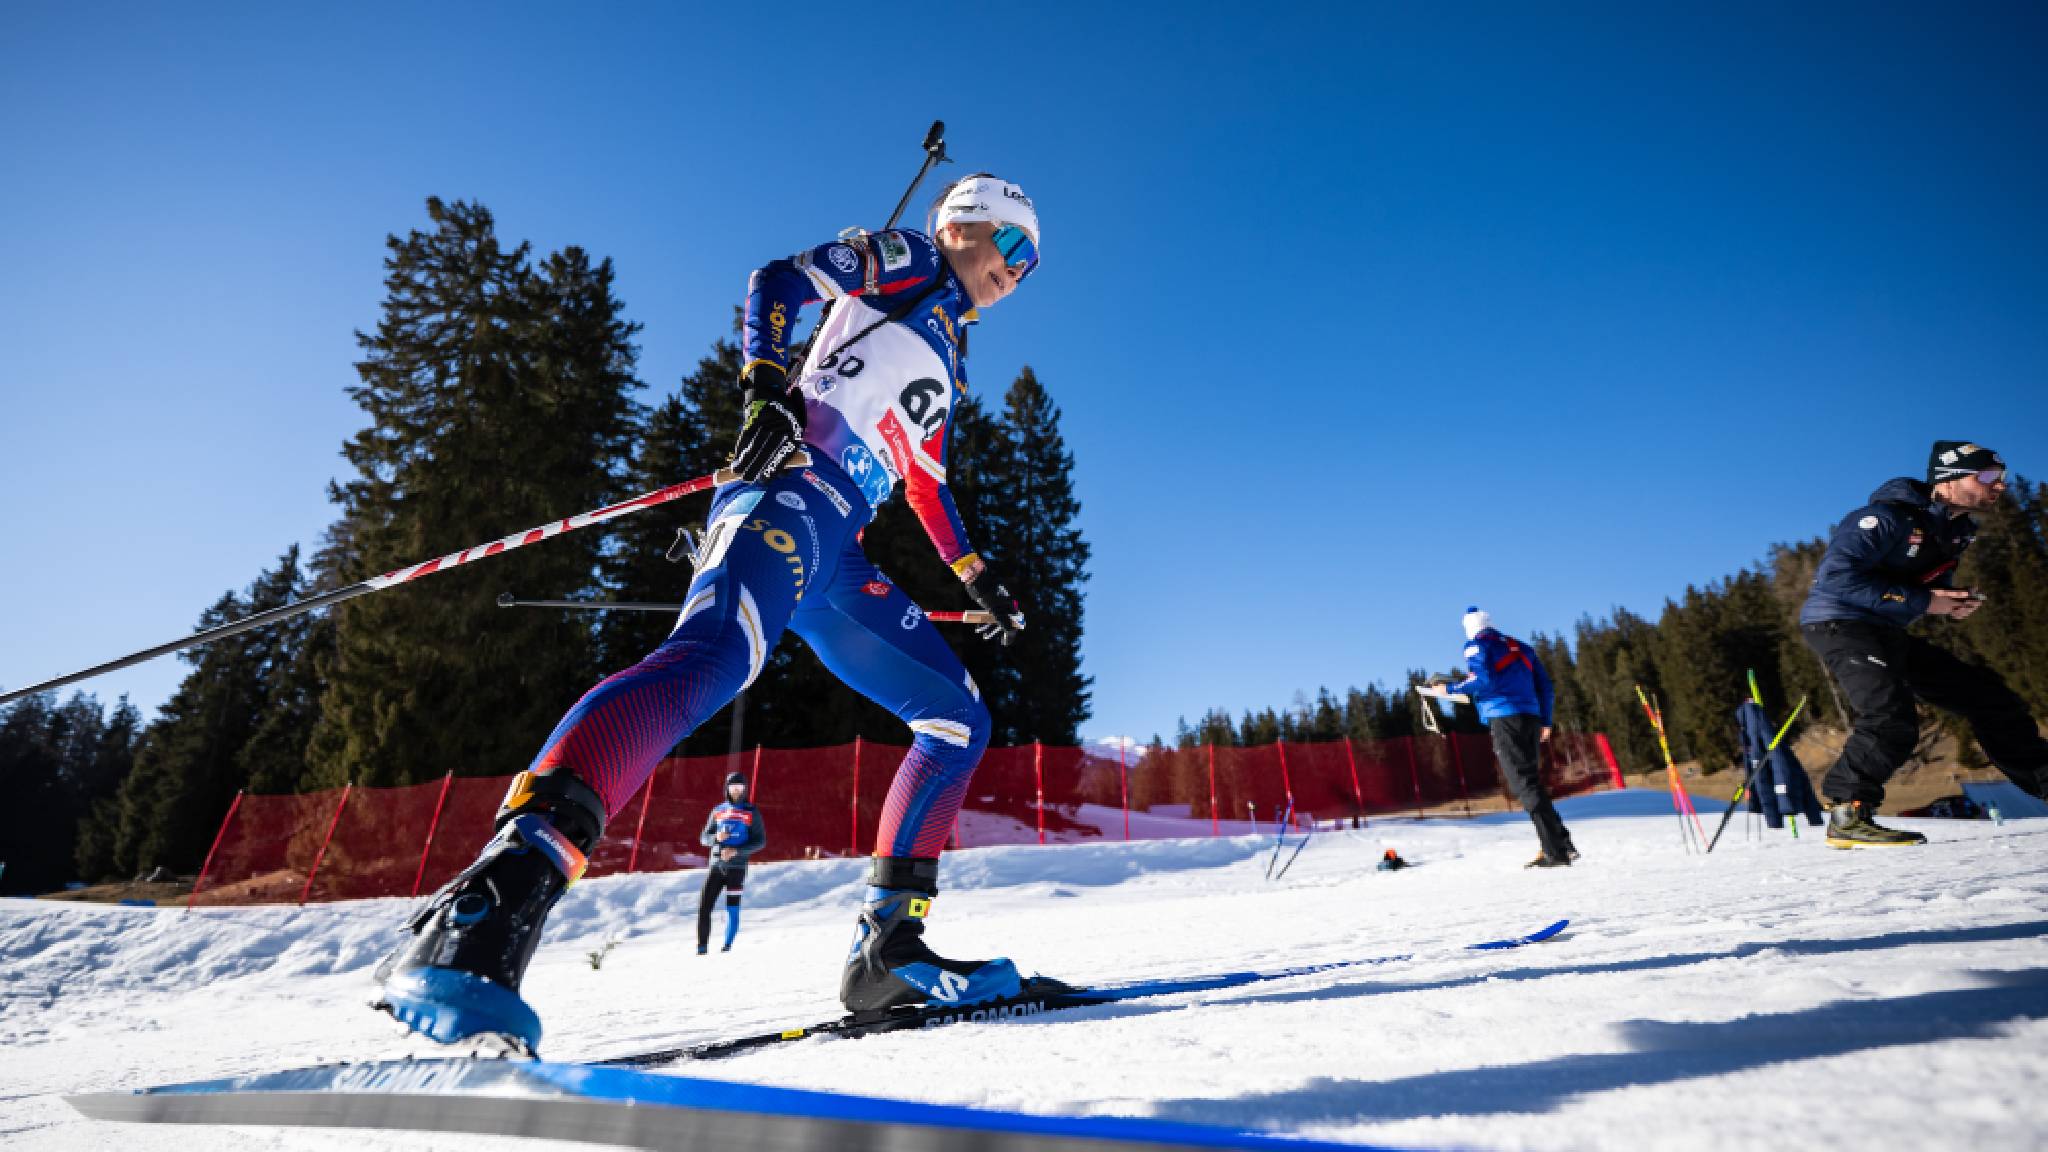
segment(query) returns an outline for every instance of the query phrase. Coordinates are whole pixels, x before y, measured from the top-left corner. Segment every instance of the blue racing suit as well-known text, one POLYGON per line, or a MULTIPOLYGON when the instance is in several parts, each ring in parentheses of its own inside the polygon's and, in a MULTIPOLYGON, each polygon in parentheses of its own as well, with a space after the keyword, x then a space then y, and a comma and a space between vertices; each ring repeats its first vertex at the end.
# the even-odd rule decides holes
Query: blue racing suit
POLYGON ((919 607, 866 559, 857 536, 898 481, 942 558, 959 571, 976 561, 944 477, 952 402, 966 388, 958 331, 974 318, 966 290, 928 238, 907 229, 836 241, 765 266, 751 277, 745 319, 745 359, 787 366, 786 340, 801 307, 827 298, 836 302, 793 386, 805 397, 810 466, 717 490, 697 568, 674 632, 646 658, 592 688, 557 725, 531 767, 539 775, 566 768, 597 791, 615 816, 661 757, 754 680, 786 629, 796 631, 839 679, 902 718, 914 740, 892 784, 876 839, 877 856, 938 858, 991 732, 978 687, 919 607))

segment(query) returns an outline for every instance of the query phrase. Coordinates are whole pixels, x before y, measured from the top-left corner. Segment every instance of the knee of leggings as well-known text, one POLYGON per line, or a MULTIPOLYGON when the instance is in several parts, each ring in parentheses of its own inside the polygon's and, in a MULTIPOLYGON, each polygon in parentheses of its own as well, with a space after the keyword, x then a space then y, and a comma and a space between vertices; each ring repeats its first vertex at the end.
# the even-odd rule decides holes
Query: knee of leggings
POLYGON ((991 738, 992 725, 988 709, 978 698, 964 697, 960 704, 941 715, 920 717, 909 720, 909 726, 917 736, 927 738, 946 752, 948 760, 954 759, 954 752, 964 754, 969 764, 976 763, 991 738))

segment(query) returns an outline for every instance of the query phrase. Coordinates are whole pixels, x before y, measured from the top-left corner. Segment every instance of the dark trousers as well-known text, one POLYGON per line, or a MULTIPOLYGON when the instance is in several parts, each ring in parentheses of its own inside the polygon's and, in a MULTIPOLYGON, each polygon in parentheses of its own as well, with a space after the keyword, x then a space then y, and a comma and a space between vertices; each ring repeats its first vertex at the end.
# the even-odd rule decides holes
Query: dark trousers
POLYGON ((700 896, 698 915, 698 946, 700 950, 707 948, 710 936, 712 912, 722 892, 728 908, 736 909, 740 906, 747 868, 744 864, 733 866, 715 863, 708 868, 700 896))
POLYGON ((1859 800, 1874 808, 1882 801, 1886 782, 1912 754, 1919 733, 1914 698, 1963 716, 1988 758, 2022 790, 2039 797, 2048 778, 2048 749, 2024 703, 1992 669, 1967 661, 1903 629, 1854 621, 1832 621, 1801 626, 1803 640, 1822 660, 1855 715, 1854 728, 1839 758, 1823 780, 1822 793, 1831 802, 1859 800))
POLYGON ((1544 855, 1555 861, 1567 861, 1573 846, 1567 829, 1553 806, 1541 777, 1540 756, 1542 718, 1534 715, 1511 715, 1490 720, 1490 732, 1503 777, 1535 825, 1544 855))

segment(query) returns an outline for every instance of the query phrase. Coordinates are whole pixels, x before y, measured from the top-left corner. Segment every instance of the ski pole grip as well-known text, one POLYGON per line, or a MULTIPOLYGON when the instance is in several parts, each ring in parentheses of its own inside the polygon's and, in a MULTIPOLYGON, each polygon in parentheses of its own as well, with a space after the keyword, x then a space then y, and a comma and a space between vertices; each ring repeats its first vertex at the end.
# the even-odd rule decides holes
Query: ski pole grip
MULTIPOLYGON (((780 470, 787 470, 811 466, 812 460, 808 453, 800 449, 791 453, 781 466, 780 470)), ((714 474, 714 483, 719 486, 737 482, 740 475, 733 469, 728 467, 717 470, 714 474)))

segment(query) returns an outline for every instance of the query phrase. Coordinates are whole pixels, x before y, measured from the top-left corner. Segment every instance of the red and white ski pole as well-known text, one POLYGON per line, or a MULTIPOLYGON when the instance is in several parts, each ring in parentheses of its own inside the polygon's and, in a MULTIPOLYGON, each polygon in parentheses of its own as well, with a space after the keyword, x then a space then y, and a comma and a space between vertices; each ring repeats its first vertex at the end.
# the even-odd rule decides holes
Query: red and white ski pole
MULTIPOLYGON (((554 599, 521 599, 508 592, 500 594, 496 603, 501 607, 530 607, 595 611, 630 611, 679 613, 684 605, 677 603, 600 601, 585 601, 554 599)), ((960 611, 923 611, 924 616, 935 623, 955 623, 979 626, 996 622, 994 614, 984 610, 960 611)))
MULTIPOLYGON (((656 490, 615 504, 523 531, 422 563, 407 566, 351 585, 284 605, 60 677, 0 694, 0 704, 68 685, 190 647, 214 641, 441 572, 678 499, 738 480, 732 469, 722 469, 712 474, 656 490)), ((800 450, 792 454, 783 468, 808 466, 811 458, 800 450)))

